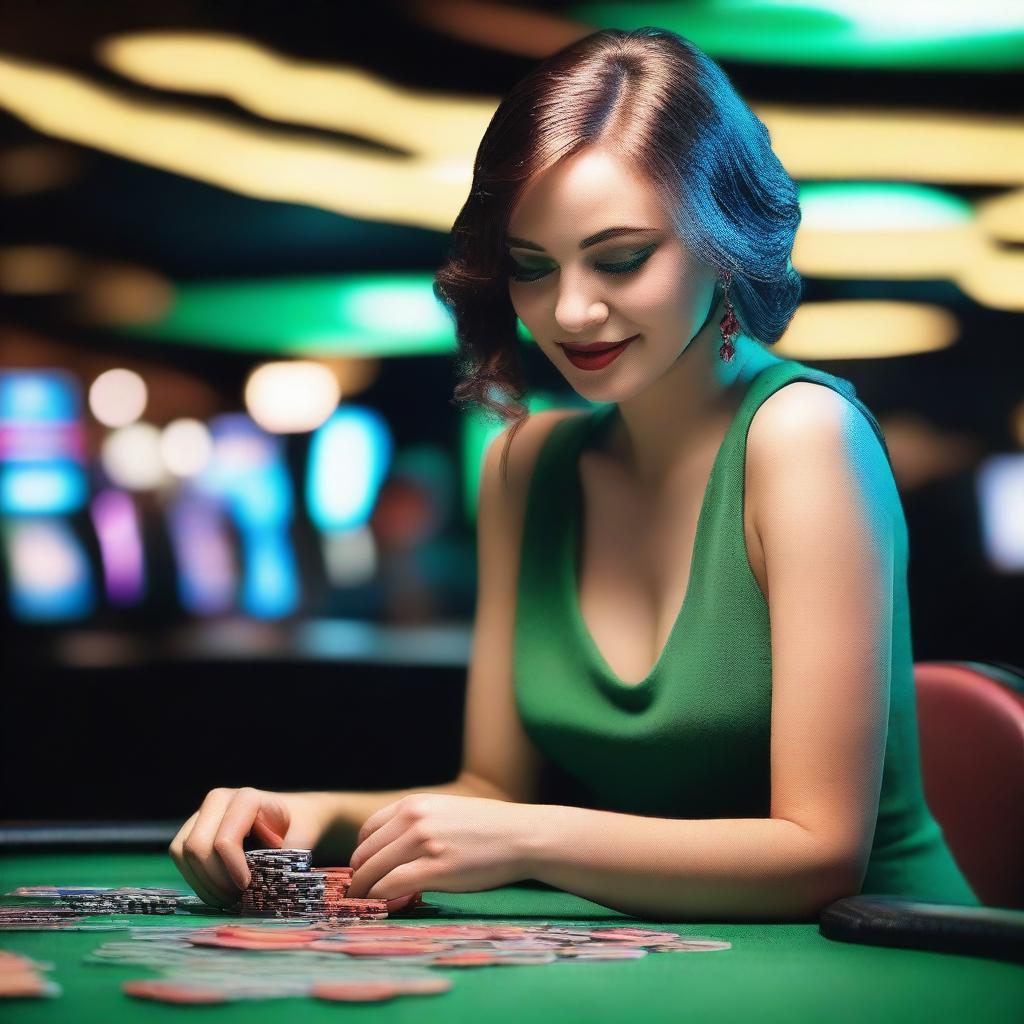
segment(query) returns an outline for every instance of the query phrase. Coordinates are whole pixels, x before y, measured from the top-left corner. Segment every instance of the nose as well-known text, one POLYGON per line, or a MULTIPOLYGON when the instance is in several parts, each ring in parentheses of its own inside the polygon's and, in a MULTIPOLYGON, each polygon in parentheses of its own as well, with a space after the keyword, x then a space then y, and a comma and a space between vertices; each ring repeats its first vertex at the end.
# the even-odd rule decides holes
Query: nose
POLYGON ((568 271, 563 271, 556 301, 555 318, 560 328, 568 334, 579 334, 606 321, 608 317, 608 307, 592 284, 584 279, 587 275, 575 275, 568 271))

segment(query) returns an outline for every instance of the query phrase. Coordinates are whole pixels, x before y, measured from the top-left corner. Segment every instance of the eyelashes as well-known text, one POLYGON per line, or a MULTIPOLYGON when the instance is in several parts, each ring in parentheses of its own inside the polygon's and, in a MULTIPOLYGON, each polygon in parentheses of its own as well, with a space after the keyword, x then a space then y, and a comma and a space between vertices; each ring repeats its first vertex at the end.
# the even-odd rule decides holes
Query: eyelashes
MULTIPOLYGON (((611 264, 595 263, 595 269, 602 273, 613 275, 629 274, 639 269, 659 246, 655 243, 637 252, 628 260, 611 264)), ((507 256, 508 273, 513 280, 524 283, 535 281, 544 277, 551 273, 550 269, 532 271, 521 267, 511 256, 507 256)))

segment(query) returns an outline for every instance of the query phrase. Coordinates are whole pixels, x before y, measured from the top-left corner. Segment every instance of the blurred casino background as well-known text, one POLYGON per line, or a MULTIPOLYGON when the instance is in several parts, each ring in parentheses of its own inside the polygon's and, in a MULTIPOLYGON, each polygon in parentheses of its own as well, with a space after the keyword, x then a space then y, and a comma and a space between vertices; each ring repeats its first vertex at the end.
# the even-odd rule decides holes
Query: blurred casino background
MULTIPOLYGON (((430 289, 452 222, 468 191, 474 150, 499 97, 539 59, 599 27, 666 26, 692 39, 722 65, 770 130, 777 154, 800 185, 803 218, 793 258, 805 281, 805 299, 777 351, 850 379, 884 426, 910 532, 914 656, 1024 665, 1024 134, 1021 116, 1024 7, 1001 0, 902 2, 710 0, 666 3, 266 2, 57 3, 3 3, 0 36, 0 606, 4 632, 3 819, 174 819, 191 812, 209 787, 376 788, 445 782, 457 772, 475 589, 475 505, 483 449, 503 425, 454 406, 454 330, 430 289)), ((523 333, 532 409, 582 403, 523 333)))

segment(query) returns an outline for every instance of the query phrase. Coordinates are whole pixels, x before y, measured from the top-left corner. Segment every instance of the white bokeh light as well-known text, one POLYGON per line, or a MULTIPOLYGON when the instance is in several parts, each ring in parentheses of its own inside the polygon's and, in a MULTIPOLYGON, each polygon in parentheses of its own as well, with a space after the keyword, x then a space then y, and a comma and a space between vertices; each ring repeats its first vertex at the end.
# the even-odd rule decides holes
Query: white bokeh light
POLYGON ((131 490, 150 490, 159 486, 167 479, 160 448, 161 431, 153 425, 146 423, 136 423, 115 430, 103 441, 100 456, 104 471, 113 484, 131 490))
POLYGON ((171 422, 164 429, 160 438, 160 451, 165 467, 175 476, 186 477, 198 474, 208 465, 212 454, 213 445, 209 429, 197 419, 183 418, 171 422))
POLYGON ((65 535, 54 525, 43 520, 36 522, 30 521, 20 527, 14 535, 13 556, 13 575, 20 586, 45 592, 58 592, 74 585, 80 577, 81 566, 65 535))
POLYGON ((116 368, 104 372, 95 379, 89 389, 89 406, 95 418, 104 425, 113 428, 123 427, 135 422, 141 417, 147 405, 148 395, 146 384, 140 375, 128 369, 116 368))
POLYGON ((252 372, 245 386, 245 400, 248 412, 254 421, 265 430, 272 433, 299 433, 312 431, 323 424, 335 410, 341 397, 341 391, 336 375, 328 368, 315 362, 287 361, 264 364, 252 372))

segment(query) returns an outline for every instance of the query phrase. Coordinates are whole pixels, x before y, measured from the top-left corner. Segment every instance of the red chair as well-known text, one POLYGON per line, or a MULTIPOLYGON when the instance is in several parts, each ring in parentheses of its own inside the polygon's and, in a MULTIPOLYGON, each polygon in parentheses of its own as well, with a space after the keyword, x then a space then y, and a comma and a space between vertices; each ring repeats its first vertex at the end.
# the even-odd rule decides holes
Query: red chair
POLYGON ((1003 667, 970 661, 952 662, 915 662, 914 669, 923 782, 927 804, 944 832, 955 859, 983 904, 995 907, 1024 909, 1024 676, 1003 667))

